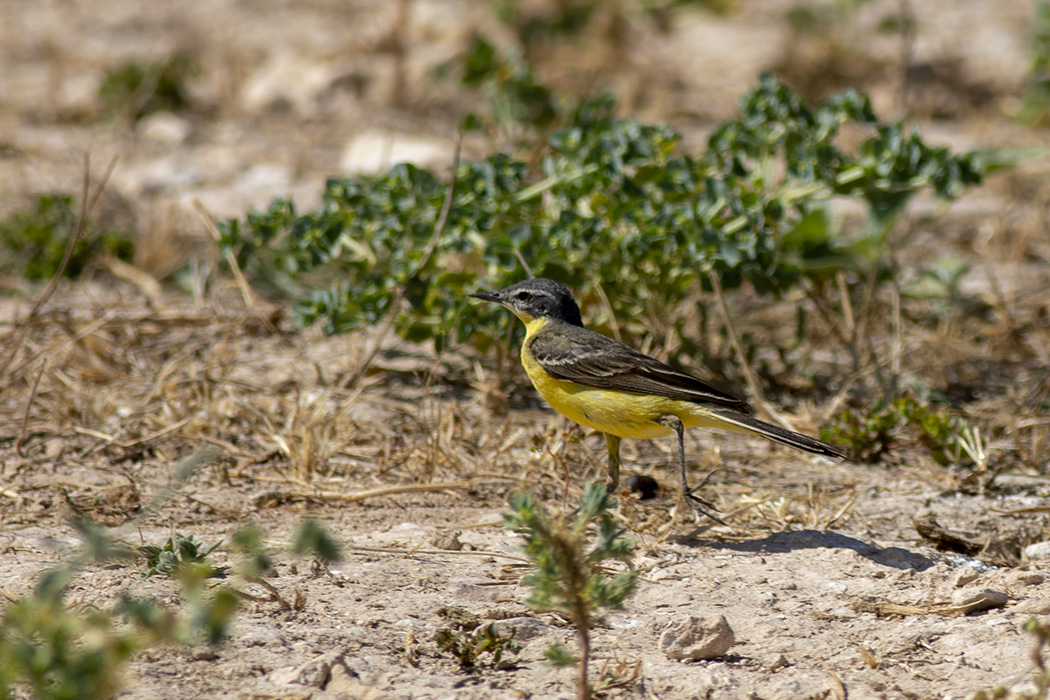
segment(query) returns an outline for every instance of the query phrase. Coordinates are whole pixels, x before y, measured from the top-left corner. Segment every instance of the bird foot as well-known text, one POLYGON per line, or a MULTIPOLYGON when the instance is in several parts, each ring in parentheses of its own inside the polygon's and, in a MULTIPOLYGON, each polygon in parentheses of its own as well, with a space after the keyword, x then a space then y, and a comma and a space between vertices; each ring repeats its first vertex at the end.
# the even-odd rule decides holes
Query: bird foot
POLYGON ((720 524, 724 525, 728 524, 719 517, 714 514, 721 511, 711 503, 697 495, 690 489, 686 489, 683 494, 695 511, 711 519, 720 524))

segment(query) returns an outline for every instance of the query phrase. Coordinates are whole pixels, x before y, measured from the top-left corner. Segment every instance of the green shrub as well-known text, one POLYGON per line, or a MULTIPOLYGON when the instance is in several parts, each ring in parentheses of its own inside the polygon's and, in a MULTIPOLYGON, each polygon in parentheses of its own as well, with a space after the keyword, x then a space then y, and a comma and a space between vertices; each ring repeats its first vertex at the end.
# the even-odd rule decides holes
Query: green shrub
POLYGON ((962 444, 973 432, 965 419, 919 400, 912 393, 906 393, 892 402, 877 400, 865 409, 848 409, 834 417, 821 432, 821 438, 841 446, 857 461, 878 462, 900 447, 916 446, 924 448, 940 464, 945 466, 963 463, 973 464, 974 458, 962 444))
POLYGON ((99 88, 99 95, 111 113, 135 120, 157 111, 180 111, 190 106, 187 84, 196 72, 195 63, 185 55, 177 54, 165 60, 147 61, 132 60, 108 70, 99 88))
MULTIPOLYGON (((183 579, 183 593, 192 600, 192 611, 182 617, 160 603, 124 596, 113 607, 71 606, 66 599, 66 591, 78 568, 89 559, 82 558, 77 562, 45 572, 41 577, 32 595, 17 598, 7 605, 0 616, 0 698, 10 698, 17 689, 27 687, 37 700, 102 700, 113 696, 120 686, 122 667, 138 652, 161 642, 190 643, 200 641, 216 644, 223 640, 238 603, 237 595, 227 586, 205 597, 199 579, 183 579)), ((111 546, 100 532, 88 533, 88 549, 111 546)))
MULTIPOLYGON (((24 276, 33 281, 53 278, 58 271, 77 224, 77 214, 73 207, 73 196, 66 194, 38 194, 35 207, 28 211, 13 213, 0 222, 0 244, 13 254, 10 262, 20 267, 24 276)), ((130 260, 134 253, 134 243, 124 234, 115 230, 94 231, 89 222, 85 222, 80 236, 75 244, 64 274, 70 278, 77 278, 93 258, 103 255, 111 255, 122 260, 130 260)))
POLYGON ((518 653, 520 646, 513 641, 514 633, 504 637, 496 631, 494 623, 471 630, 454 630, 450 628, 444 628, 435 633, 435 641, 439 649, 453 656, 463 670, 471 670, 477 667, 483 654, 489 654, 492 666, 497 666, 502 662, 504 652, 518 653))
POLYGON ((481 350, 502 334, 503 320, 493 311, 463 303, 463 294, 481 287, 498 288, 524 277, 522 259, 536 276, 552 277, 573 286, 587 314, 600 315, 603 295, 628 334, 641 331, 630 320, 658 317, 674 327, 684 324, 680 302, 714 270, 728 290, 747 283, 763 294, 781 294, 800 285, 820 285, 842 270, 868 271, 886 265, 886 234, 915 193, 927 189, 944 198, 956 197, 995 165, 982 153, 957 154, 925 143, 916 131, 877 121, 868 98, 849 91, 810 108, 775 78, 766 75, 741 101, 741 117, 715 130, 703 155, 680 153, 679 135, 670 128, 614 117, 615 104, 608 96, 583 103, 573 112, 568 126, 550 135, 538 170, 504 153, 457 164, 455 189, 446 226, 432 241, 447 186, 434 172, 401 163, 384 175, 329 179, 319 207, 301 214, 290 200, 275 200, 267 210, 220 224, 222 247, 234 251, 242 268, 300 298, 295 314, 302 323, 322 321, 330 334, 363 327, 386 316, 402 288, 404 303, 396 311, 395 327, 402 337, 416 341, 473 341, 481 350), (836 197, 858 199, 867 206, 868 224, 849 236, 835 227, 829 203, 836 197), (851 123, 870 133, 855 152, 843 152, 835 141, 841 126, 851 123), (340 279, 328 288, 312 289, 306 280, 340 279))

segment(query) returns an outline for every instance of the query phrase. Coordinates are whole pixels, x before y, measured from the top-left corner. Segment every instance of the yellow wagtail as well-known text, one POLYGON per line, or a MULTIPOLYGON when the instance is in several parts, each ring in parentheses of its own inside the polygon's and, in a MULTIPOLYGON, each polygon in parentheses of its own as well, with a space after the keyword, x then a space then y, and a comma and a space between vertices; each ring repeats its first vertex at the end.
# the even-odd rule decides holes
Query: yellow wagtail
POLYGON ((584 328, 578 306, 565 285, 549 279, 530 279, 494 292, 477 292, 470 296, 504 305, 526 324, 526 334, 521 353, 522 365, 539 394, 560 413, 578 423, 604 433, 608 449, 608 491, 618 489, 620 461, 619 452, 621 438, 652 438, 676 433, 678 438, 681 493, 703 514, 719 519, 699 506, 713 507, 692 493, 687 481, 684 452, 684 427, 703 427, 756 435, 809 452, 827 456, 844 457, 844 453, 834 445, 755 419, 747 403, 608 337, 584 328))

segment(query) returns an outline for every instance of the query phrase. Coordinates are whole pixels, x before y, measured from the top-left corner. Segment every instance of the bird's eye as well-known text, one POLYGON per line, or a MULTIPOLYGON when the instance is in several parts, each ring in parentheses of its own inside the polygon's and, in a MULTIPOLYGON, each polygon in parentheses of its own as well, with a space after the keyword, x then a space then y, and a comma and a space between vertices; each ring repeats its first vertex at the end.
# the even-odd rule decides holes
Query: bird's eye
POLYGON ((514 295, 517 300, 522 301, 528 300, 531 296, 529 292, 523 290, 518 292, 514 295))

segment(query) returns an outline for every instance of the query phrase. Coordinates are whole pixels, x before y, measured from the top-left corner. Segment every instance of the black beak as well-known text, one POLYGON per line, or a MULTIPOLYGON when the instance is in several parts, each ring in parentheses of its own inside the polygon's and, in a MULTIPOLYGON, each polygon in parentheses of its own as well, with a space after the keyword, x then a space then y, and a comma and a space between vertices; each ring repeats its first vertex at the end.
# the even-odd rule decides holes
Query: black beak
POLYGON ((503 303, 498 292, 493 292, 481 291, 483 292, 470 293, 468 296, 492 302, 503 303))

